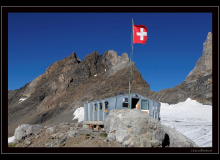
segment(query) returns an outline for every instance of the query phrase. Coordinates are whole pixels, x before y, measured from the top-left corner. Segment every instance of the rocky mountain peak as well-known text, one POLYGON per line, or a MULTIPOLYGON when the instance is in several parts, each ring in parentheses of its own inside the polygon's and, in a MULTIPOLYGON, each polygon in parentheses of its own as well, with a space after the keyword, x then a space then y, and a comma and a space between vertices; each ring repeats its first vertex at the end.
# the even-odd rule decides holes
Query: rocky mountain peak
POLYGON ((212 74, 212 34, 210 31, 207 36, 206 40, 203 44, 203 51, 202 55, 197 62, 196 65, 193 70, 189 73, 185 80, 185 81, 189 81, 189 80, 194 78, 195 77, 200 75, 201 77, 204 73, 205 75, 210 74, 212 74))
POLYGON ((73 59, 77 60, 75 61, 79 63, 82 61, 77 57, 77 56, 75 52, 72 52, 70 56, 66 58, 73 59))
MULTIPOLYGON (((113 50, 108 50, 101 55, 96 51, 86 55, 82 61, 78 58, 75 52, 73 52, 67 57, 50 65, 47 69, 46 72, 36 78, 14 93, 10 91, 11 95, 8 101, 9 103, 9 133, 22 121, 25 120, 25 123, 35 124, 36 123, 57 123, 61 120, 71 120, 73 111, 78 107, 82 107, 86 101, 91 100, 115 96, 123 92, 128 94, 128 87, 130 70, 128 54, 124 53, 120 56, 113 50)), ((142 77, 132 61, 132 85, 131 92, 140 94, 146 97, 151 92, 148 84, 142 77)))
POLYGON ((213 33, 209 32, 206 40, 203 45, 203 54, 205 57, 205 63, 204 65, 206 70, 212 70, 212 34, 213 33))
POLYGON ((123 53, 122 56, 118 56, 117 54, 118 53, 113 50, 109 50, 109 51, 104 52, 103 56, 104 56, 106 60, 107 58, 107 64, 114 66, 115 65, 119 63, 123 64, 129 62, 128 55, 127 53, 123 53))
POLYGON ((186 99, 190 97, 192 99, 204 104, 212 105, 212 34, 213 33, 209 32, 205 41, 203 44, 203 50, 202 55, 198 60, 194 68, 188 75, 184 81, 180 84, 172 88, 168 89, 164 89, 160 91, 154 93, 150 98, 154 99, 154 100, 171 104, 175 104, 179 102, 185 101, 186 99))
POLYGON ((83 63, 88 63, 86 64, 90 63, 94 63, 95 64, 96 63, 99 56, 99 53, 96 51, 93 52, 85 56, 82 62, 83 63))

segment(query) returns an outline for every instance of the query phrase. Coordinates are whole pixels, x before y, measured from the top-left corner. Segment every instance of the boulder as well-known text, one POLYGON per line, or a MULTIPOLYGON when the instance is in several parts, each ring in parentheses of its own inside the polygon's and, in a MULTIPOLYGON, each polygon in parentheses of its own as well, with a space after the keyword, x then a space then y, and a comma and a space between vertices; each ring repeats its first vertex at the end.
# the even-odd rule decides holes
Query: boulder
POLYGON ((50 139, 55 139, 58 135, 58 133, 55 133, 49 136, 50 139))
POLYGON ((22 139, 23 136, 24 138, 24 132, 21 127, 22 126, 18 126, 15 130, 14 135, 16 140, 18 140, 18 141, 22 139))
POLYGON ((26 139, 24 140, 24 144, 29 145, 31 144, 31 141, 26 139))
POLYGON ((32 134, 36 134, 40 132, 40 128, 41 130, 42 126, 37 124, 32 125, 28 124, 23 124, 21 125, 20 125, 16 128, 14 133, 15 139, 17 139, 19 141, 23 138, 32 134))
POLYGON ((37 124, 33 124, 35 125, 29 125, 26 129, 26 135, 34 134, 38 134, 39 133, 41 128, 43 127, 37 124))
POLYGON ((50 127, 46 129, 46 134, 51 134, 56 132, 56 127, 50 127))
POLYGON ((153 118, 146 113, 140 110, 133 109, 129 109, 117 110, 115 109, 110 111, 108 116, 104 121, 104 126, 105 130, 108 135, 107 138, 111 141, 116 141, 120 143, 124 146, 133 147, 167 147, 165 146, 174 147, 196 147, 196 144, 191 140, 186 137, 179 132, 175 130, 160 124, 159 121, 153 118))
POLYGON ((77 130, 71 130, 68 132, 68 136, 72 138, 75 137, 76 137, 76 136, 78 132, 77 130))

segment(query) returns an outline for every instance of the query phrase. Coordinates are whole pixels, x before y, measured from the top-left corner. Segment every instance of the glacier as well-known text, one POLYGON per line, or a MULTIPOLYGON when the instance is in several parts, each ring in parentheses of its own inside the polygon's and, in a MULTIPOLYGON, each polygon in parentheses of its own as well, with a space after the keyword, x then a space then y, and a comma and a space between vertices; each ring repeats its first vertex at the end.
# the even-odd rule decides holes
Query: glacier
POLYGON ((200 147, 212 147, 212 106, 210 105, 204 105, 190 98, 189 97, 186 101, 178 103, 179 104, 172 104, 170 105, 166 103, 161 103, 160 118, 161 116, 161 124, 175 129, 184 135, 192 140, 200 147))

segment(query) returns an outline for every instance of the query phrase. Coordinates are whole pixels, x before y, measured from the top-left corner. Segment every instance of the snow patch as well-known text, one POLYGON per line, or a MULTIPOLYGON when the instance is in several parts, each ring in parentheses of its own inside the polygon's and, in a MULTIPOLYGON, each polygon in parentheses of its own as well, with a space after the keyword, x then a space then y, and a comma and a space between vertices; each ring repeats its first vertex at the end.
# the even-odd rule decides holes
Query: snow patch
POLYGON ((20 103, 27 99, 28 98, 20 98, 19 100, 19 104, 20 103))
POLYGON ((19 104, 20 103, 27 99, 28 97, 24 98, 20 98, 19 100, 19 104))
POLYGON ((15 138, 15 136, 11 136, 13 137, 9 137, 8 140, 8 144, 11 143, 13 143, 15 138))
POLYGON ((210 105, 204 105, 190 98, 188 98, 185 102, 181 102, 177 104, 174 104, 170 105, 166 103, 161 103, 160 118, 161 116, 161 124, 165 125, 171 128, 174 128, 181 133, 192 140, 200 147, 205 147, 212 146, 212 106, 210 105))
POLYGON ((98 76, 96 75, 98 74, 94 75, 94 77, 98 76))
POLYGON ((79 107, 81 108, 77 108, 73 114, 74 118, 72 120, 78 119, 78 122, 80 122, 84 120, 84 107, 79 107))

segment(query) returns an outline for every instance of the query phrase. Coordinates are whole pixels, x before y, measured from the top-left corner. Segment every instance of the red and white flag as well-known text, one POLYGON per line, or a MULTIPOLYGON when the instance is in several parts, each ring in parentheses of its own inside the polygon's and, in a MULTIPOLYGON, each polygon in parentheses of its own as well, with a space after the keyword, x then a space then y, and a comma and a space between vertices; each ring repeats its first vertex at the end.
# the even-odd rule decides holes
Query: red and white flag
POLYGON ((145 44, 147 40, 147 30, 146 26, 142 25, 133 25, 133 44, 138 43, 145 44))

